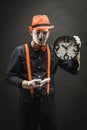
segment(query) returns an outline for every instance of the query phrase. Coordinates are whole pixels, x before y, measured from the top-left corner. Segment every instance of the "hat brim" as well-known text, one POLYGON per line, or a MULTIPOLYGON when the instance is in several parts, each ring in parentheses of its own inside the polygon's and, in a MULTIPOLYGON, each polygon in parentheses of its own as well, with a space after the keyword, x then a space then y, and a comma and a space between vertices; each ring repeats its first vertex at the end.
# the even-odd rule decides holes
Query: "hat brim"
POLYGON ((54 28, 53 24, 52 26, 42 26, 34 27, 35 28, 31 27, 34 29, 38 29, 36 30, 41 29, 53 29, 54 28))

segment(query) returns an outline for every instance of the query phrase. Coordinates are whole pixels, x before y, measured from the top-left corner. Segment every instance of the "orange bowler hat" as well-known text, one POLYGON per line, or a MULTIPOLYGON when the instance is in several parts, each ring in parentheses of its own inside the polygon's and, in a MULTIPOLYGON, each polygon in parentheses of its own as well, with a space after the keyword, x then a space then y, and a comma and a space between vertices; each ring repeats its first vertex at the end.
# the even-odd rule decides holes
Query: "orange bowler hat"
POLYGON ((33 27, 31 28, 35 29, 33 28, 37 29, 41 29, 39 28, 46 29, 50 29, 54 28, 54 26, 50 24, 50 23, 49 19, 47 15, 35 15, 32 20, 32 25, 29 27, 33 27))

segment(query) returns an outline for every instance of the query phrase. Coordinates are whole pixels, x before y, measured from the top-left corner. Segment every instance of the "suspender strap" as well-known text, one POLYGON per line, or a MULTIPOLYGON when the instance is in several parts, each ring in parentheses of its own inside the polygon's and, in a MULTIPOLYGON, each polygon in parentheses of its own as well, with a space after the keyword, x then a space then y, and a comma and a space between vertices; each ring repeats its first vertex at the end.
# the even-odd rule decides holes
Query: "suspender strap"
MULTIPOLYGON (((32 80, 31 68, 30 59, 30 54, 28 44, 25 44, 26 56, 26 61, 28 74, 28 79, 29 81, 32 80)), ((33 88, 30 88, 30 93, 33 94, 33 88)))
MULTIPOLYGON (((48 60, 47 73, 47 77, 50 78, 50 74, 51 62, 51 55, 49 46, 47 44, 47 50, 48 60)), ((47 85, 47 92, 49 95, 50 87, 50 82, 48 82, 47 85)))
MULTIPOLYGON (((28 44, 23 45, 25 46, 26 54, 26 61, 28 74, 28 79, 29 81, 32 80, 31 68, 30 59, 30 54, 28 44)), ((50 78, 50 74, 51 60, 51 55, 50 50, 48 44, 47 47, 47 55, 48 59, 47 64, 47 77, 50 78)), ((47 86, 47 90, 46 90, 49 95, 50 87, 50 83, 48 81, 47 86)), ((34 92, 33 88, 30 88, 30 89, 31 94, 35 93, 34 92)))

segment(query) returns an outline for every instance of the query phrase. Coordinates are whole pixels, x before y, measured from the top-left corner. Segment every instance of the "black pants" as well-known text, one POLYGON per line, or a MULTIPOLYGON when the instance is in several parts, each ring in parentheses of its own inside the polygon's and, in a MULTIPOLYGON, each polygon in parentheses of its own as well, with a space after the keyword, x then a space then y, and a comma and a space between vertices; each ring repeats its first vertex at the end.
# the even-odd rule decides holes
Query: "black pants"
POLYGON ((20 118, 21 130, 37 130, 38 124, 40 125, 41 130, 58 130, 57 126, 58 124, 57 120, 57 116, 56 113, 57 115, 56 109, 55 96, 53 95, 45 95, 43 96, 36 96, 32 97, 30 96, 26 99, 27 98, 22 98, 22 100, 20 100, 19 111, 20 109, 20 118))

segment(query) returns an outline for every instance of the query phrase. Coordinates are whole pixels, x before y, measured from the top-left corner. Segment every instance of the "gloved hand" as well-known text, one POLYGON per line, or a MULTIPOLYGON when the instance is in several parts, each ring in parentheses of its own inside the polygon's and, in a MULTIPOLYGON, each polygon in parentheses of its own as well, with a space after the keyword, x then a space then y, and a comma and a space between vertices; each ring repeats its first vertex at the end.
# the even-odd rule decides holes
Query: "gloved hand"
POLYGON ((40 79, 34 79, 30 81, 23 80, 22 85, 22 87, 26 89, 30 89, 32 86, 34 88, 41 87, 50 81, 50 78, 46 78, 42 80, 40 79))
POLYGON ((30 89, 31 87, 36 88, 36 87, 40 87, 40 85, 41 79, 34 79, 30 81, 24 80, 23 79, 22 86, 22 87, 26 89, 30 89))
POLYGON ((35 89, 35 87, 39 87, 41 82, 41 79, 34 79, 30 81, 28 81, 28 86, 33 86, 35 89))
MULTIPOLYGON (((80 68, 80 51, 78 54, 74 59, 75 60, 79 61, 78 62, 78 68, 77 69, 79 72, 80 68)), ((75 38, 76 42, 79 46, 80 49, 81 47, 81 41, 79 37, 80 36, 72 36, 75 38)))
POLYGON ((47 83, 52 79, 50 78, 46 78, 44 79, 39 83, 41 83, 40 86, 41 87, 47 83))
POLYGON ((78 54, 74 59, 75 60, 77 60, 78 64, 77 70, 79 71, 80 69, 80 51, 78 54))
POLYGON ((79 37, 80 36, 73 36, 75 39, 77 44, 79 44, 79 48, 81 48, 81 41, 79 37))

